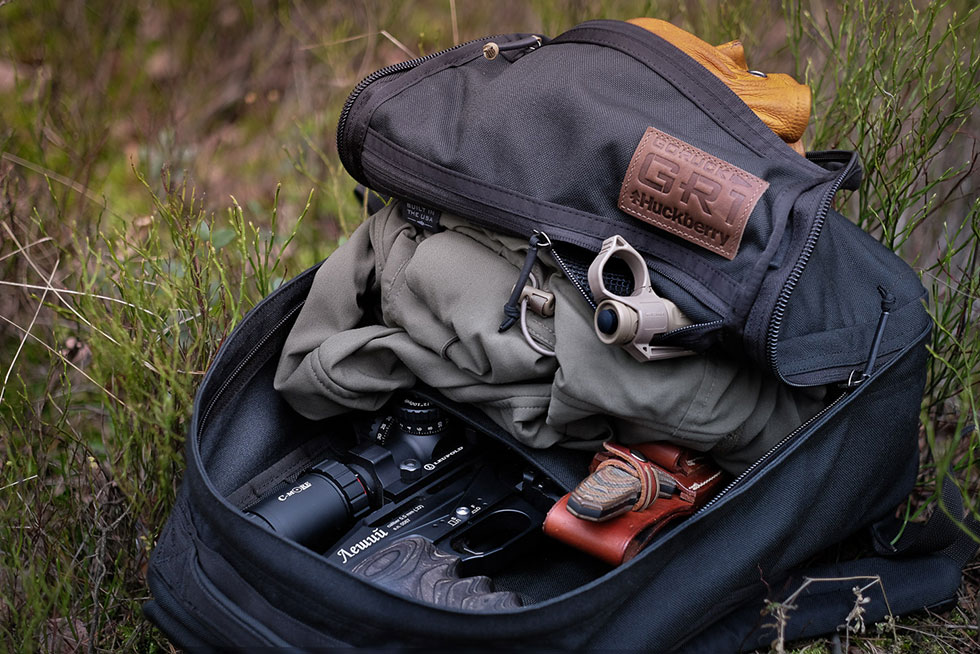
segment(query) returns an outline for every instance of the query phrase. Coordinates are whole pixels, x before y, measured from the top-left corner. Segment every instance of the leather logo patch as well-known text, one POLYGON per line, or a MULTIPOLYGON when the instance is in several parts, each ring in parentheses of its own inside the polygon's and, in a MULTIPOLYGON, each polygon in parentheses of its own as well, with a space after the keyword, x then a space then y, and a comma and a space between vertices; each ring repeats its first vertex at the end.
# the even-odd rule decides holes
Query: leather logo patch
POLYGON ((618 207, 627 213, 731 260, 735 257, 749 216, 769 183, 725 161, 652 127, 648 127, 633 156, 621 189, 618 207))

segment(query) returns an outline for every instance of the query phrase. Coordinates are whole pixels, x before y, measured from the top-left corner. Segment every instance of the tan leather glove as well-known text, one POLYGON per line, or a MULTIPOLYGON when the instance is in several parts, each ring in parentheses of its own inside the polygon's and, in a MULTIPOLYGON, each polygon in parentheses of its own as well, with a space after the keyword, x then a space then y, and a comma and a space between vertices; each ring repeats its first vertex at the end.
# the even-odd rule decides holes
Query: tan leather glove
POLYGON ((762 77, 749 73, 742 44, 736 40, 715 47, 684 30, 662 20, 649 18, 634 18, 629 22, 652 32, 686 53, 715 75, 742 99, 764 123, 800 154, 805 154, 801 138, 808 123, 810 111, 810 90, 808 86, 798 83, 789 75, 777 73, 762 77))

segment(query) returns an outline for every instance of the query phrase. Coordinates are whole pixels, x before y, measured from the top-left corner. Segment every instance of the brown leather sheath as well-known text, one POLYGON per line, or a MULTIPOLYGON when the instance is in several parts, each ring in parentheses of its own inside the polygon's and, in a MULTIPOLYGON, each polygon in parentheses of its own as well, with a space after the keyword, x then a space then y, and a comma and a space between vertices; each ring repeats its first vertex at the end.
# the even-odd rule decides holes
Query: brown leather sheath
MULTIPOLYGON (((544 532, 551 536, 613 565, 618 565, 634 557, 660 530, 673 521, 693 513, 703 506, 720 488, 724 475, 706 456, 666 443, 649 443, 630 447, 614 446, 618 449, 640 452, 647 460, 646 465, 653 465, 665 471, 678 482, 678 492, 668 498, 658 496, 649 507, 640 511, 629 511, 604 522, 592 522, 578 518, 567 510, 568 493, 551 508, 544 522, 544 532)), ((609 452, 600 452, 593 459, 589 471, 594 471, 601 461, 616 455, 609 452)))

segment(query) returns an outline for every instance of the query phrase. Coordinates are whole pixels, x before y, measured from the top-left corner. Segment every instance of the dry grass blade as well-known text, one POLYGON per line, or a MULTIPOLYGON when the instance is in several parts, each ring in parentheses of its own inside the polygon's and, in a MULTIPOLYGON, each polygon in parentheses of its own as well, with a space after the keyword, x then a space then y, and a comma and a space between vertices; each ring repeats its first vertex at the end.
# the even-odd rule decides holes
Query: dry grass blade
POLYGON ((17 349, 15 352, 2 383, 0 386, 0 403, 1 405, 8 382, 16 364, 18 358, 28 337, 32 330, 43 307, 45 299, 49 290, 51 290, 51 283, 57 271, 58 266, 60 263, 60 258, 53 267, 51 273, 46 281, 46 285, 40 298, 33 316, 21 339, 17 349))
POLYGON ((117 402, 128 410, 133 411, 129 406, 104 386, 100 384, 83 370, 58 351, 52 348, 46 343, 39 338, 5 316, 0 315, 0 319, 24 334, 25 338, 29 337, 35 340, 47 350, 79 373, 98 388, 110 398, 117 402))
POLYGON ((324 43, 320 43, 305 45, 298 48, 302 51, 312 50, 318 48, 326 48, 337 45, 348 43, 362 39, 367 38, 372 35, 365 33, 334 40, 324 43))
POLYGON ((92 293, 88 293, 65 288, 60 288, 54 289, 53 287, 29 284, 4 280, 0 280, 0 285, 5 285, 20 288, 45 291, 50 290, 71 295, 75 295, 103 300, 120 304, 146 313, 150 315, 155 315, 152 311, 118 298, 92 293))
POLYGON ((16 249, 0 257, 0 262, 1 262, 29 249, 54 240, 50 237, 44 237, 16 249))
POLYGON ((105 197, 101 198, 95 194, 83 185, 42 166, 40 166, 8 152, 1 152, 0 159, 6 160, 35 172, 55 181, 75 191, 104 210, 108 211, 117 217, 121 217, 111 210, 108 205, 105 197))
POLYGON ((34 479, 36 479, 40 476, 37 473, 28 477, 5 485, 0 487, 0 491, 5 490, 34 479))
POLYGON ((378 33, 383 36, 391 42, 398 48, 412 59, 417 58, 418 55, 414 53, 386 30, 382 30, 378 33))
POLYGON ((449 0, 450 8, 452 32, 453 45, 460 43, 458 22, 456 8, 456 0, 449 0))
MULTIPOLYGON (((107 339, 114 344, 118 345, 118 341, 108 334, 94 325, 86 318, 66 299, 61 295, 60 290, 50 286, 50 289, 66 308, 78 318, 82 322, 107 339)), ((27 253, 26 249, 22 246, 16 236, 8 225, 4 222, 3 226, 9 236, 14 242, 17 247, 23 254, 24 258, 35 272, 44 280, 45 275, 41 269, 27 253)))

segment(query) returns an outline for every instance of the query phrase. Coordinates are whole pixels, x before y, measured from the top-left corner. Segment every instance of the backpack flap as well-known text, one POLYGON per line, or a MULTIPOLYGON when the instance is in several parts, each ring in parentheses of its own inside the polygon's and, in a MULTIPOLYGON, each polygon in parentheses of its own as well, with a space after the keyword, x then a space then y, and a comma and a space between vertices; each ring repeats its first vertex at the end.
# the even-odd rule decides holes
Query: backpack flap
MULTIPOLYGON (((661 343, 701 351, 722 342, 779 374, 787 367, 797 384, 847 380, 845 364, 806 363, 807 348, 781 348, 778 358, 771 353, 777 332, 782 340, 798 336, 797 324, 782 330, 794 290, 815 249, 837 188, 854 182, 856 161, 840 164, 834 156, 807 160, 784 143, 720 80, 682 51, 638 25, 604 20, 585 23, 552 40, 520 34, 483 39, 378 71, 359 85, 348 99, 338 126, 338 151, 348 172, 369 187, 439 210, 451 211, 492 229, 529 237, 537 230, 546 233, 563 258, 594 257, 605 239, 619 234, 646 258, 655 291, 675 302, 695 325, 665 336, 661 343)), ((880 311, 876 303, 853 321, 869 331, 854 337, 864 358, 880 311)), ((841 326, 818 310, 798 326, 808 333, 833 332, 841 326)), ((824 267, 812 277, 831 274, 843 288, 855 280, 848 268, 824 267)), ((862 243, 856 256, 868 259, 862 243)))

